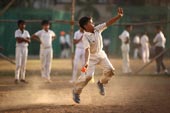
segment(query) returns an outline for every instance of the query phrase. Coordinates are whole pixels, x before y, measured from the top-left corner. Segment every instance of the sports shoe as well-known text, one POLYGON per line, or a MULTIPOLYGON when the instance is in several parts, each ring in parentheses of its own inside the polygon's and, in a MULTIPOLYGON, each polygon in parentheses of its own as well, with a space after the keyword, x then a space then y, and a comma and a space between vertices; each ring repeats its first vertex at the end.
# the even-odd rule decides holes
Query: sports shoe
POLYGON ((14 84, 19 84, 19 80, 17 79, 16 78, 14 82, 16 83, 14 84))
POLYGON ((27 81, 23 79, 21 79, 20 82, 27 84, 28 84, 28 81, 27 81))
POLYGON ((80 102, 80 95, 75 93, 74 90, 72 91, 74 103, 75 102, 79 104, 80 102))
POLYGON ((52 80, 51 79, 47 79, 47 83, 52 83, 52 80))
POLYGON ((73 84, 75 81, 74 80, 70 80, 69 83, 73 84))
POLYGON ((104 87, 102 83, 101 84, 99 80, 97 83, 97 85, 99 89, 100 94, 103 96, 105 95, 105 91, 104 87))
POLYGON ((164 71, 164 74, 169 74, 168 70, 166 68, 164 71))

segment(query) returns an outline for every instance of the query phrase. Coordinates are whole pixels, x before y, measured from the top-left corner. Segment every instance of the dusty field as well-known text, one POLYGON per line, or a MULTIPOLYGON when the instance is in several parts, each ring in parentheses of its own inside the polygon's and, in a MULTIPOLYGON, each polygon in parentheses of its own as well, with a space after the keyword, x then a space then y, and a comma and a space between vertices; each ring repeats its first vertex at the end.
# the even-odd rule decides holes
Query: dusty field
MULTIPOLYGON (((44 82, 40 76, 39 65, 39 60, 29 60, 27 67, 27 78, 30 84, 21 84, 15 85, 13 79, 15 66, 12 65, 5 61, 0 60, 0 113, 170 113, 170 75, 155 75, 150 73, 154 73, 155 68, 154 63, 152 64, 138 75, 121 75, 121 59, 113 59, 111 60, 114 65, 116 69, 116 75, 109 83, 106 88, 106 93, 107 93, 105 97, 100 96, 97 89, 96 84, 89 83, 87 87, 83 91, 81 98, 81 104, 79 105, 75 104, 72 100, 72 96, 71 91, 73 85, 68 82, 71 77, 71 61, 67 60, 54 60, 52 70, 52 78, 53 82, 49 84, 44 82)), ((137 60, 131 61, 132 68, 134 71, 143 65, 141 61, 137 60)), ((101 74, 100 68, 97 68, 95 79, 97 81, 101 74)), ((170 61, 167 59, 165 62, 170 71, 170 61)))

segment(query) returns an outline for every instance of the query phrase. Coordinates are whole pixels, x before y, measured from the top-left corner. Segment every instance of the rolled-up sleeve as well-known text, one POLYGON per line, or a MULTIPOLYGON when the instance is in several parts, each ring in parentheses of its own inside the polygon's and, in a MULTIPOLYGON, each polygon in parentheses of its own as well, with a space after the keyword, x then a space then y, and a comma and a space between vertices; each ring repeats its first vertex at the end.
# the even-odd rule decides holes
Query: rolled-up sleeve
POLYGON ((30 38, 30 35, 28 31, 26 31, 26 37, 29 38, 30 38))
POLYGON ((38 36, 39 38, 41 34, 41 31, 37 31, 34 35, 38 36))
POLYGON ((107 28, 106 23, 103 23, 98 25, 94 28, 97 30, 101 32, 105 30, 107 28))
POLYGON ((20 34, 19 31, 16 30, 15 33, 15 38, 20 37, 22 36, 20 34))

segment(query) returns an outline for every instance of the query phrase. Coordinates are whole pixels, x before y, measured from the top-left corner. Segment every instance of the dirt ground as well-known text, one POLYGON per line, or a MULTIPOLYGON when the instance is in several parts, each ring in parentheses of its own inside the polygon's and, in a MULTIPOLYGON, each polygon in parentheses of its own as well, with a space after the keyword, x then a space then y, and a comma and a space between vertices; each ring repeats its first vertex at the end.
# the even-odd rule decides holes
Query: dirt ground
MULTIPOLYGON (((116 74, 106 87, 106 96, 100 96, 97 88, 95 83, 89 83, 82 93, 81 98, 81 102, 79 105, 74 103, 72 99, 72 94, 71 92, 73 84, 70 84, 69 81, 71 77, 71 60, 54 60, 53 63, 51 76, 52 76, 53 83, 46 83, 40 76, 40 64, 39 60, 29 60, 27 66, 27 79, 29 82, 29 84, 14 84, 14 74, 15 66, 5 61, 0 60, 0 113, 170 113, 170 75, 157 75, 153 74, 155 70, 154 62, 145 69, 138 75, 121 75, 121 59, 111 59, 112 64, 116 67, 116 74)), ((131 65, 134 72, 144 64, 139 60, 131 60, 131 65)), ((95 81, 97 81, 102 73, 100 67, 97 68, 95 76, 95 81)), ((170 71, 170 62, 168 58, 165 62, 170 71)))

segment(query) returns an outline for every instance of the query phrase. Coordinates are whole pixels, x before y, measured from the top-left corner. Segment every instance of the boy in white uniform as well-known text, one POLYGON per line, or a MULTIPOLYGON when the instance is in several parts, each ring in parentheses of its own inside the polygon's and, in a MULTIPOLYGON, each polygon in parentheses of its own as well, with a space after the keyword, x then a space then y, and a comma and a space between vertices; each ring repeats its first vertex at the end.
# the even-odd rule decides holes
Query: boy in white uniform
POLYGON ((65 58, 66 56, 66 46, 65 33, 66 32, 62 31, 60 33, 59 42, 60 40, 61 53, 61 58, 65 58))
POLYGON ((41 68, 41 76, 46 79, 49 81, 47 82, 51 82, 50 74, 51 72, 51 64, 53 56, 52 42, 56 37, 55 33, 51 30, 48 28, 50 28, 50 24, 48 20, 43 20, 41 24, 42 24, 42 30, 40 30, 33 35, 32 38, 35 39, 39 41, 41 45, 40 46, 40 52, 41 68))
POLYGON ((99 25, 95 27, 94 26, 93 22, 91 17, 82 17, 79 21, 79 23, 80 27, 84 29, 85 31, 83 35, 83 40, 85 52, 85 63, 84 67, 87 67, 87 70, 85 78, 84 77, 80 77, 75 83, 75 85, 73 89, 73 99, 76 103, 80 103, 80 95, 83 89, 88 83, 91 79, 94 74, 96 65, 99 64, 102 66, 103 70, 103 75, 98 82, 97 85, 99 89, 101 95, 105 95, 104 84, 107 84, 108 82, 114 74, 114 70, 115 70, 107 57, 107 56, 103 50, 103 45, 102 36, 101 34, 106 28, 114 23, 123 16, 123 12, 122 8, 118 8, 118 15, 105 23, 99 25))
POLYGON ((123 69, 123 73, 126 74, 131 73, 130 62, 129 56, 130 48, 130 36, 129 32, 132 30, 132 26, 131 25, 127 25, 126 24, 125 29, 121 35, 118 37, 121 39, 122 43, 121 49, 122 51, 123 64, 122 69, 123 69))
POLYGON ((85 58, 84 57, 85 51, 84 46, 82 40, 84 31, 81 27, 79 30, 75 32, 74 37, 73 43, 76 44, 75 54, 74 58, 73 71, 72 80, 70 82, 72 83, 77 79, 78 65, 81 59, 81 62, 82 68, 85 62, 85 58))
POLYGON ((150 55, 149 48, 149 39, 146 33, 145 33, 141 36, 141 40, 142 54, 142 59, 144 63, 150 62, 149 61, 149 53, 150 55))
MULTIPOLYGON (((153 41, 155 45, 155 50, 156 56, 163 52, 165 48, 166 39, 162 31, 162 29, 159 25, 158 27, 157 25, 156 30, 157 33, 153 41)), ((167 73, 168 75, 168 71, 165 65, 164 64, 163 60, 164 56, 164 54, 163 54, 157 58, 156 61, 157 70, 156 71, 157 74, 160 74, 161 70, 161 67, 166 75, 167 73)))
POLYGON ((20 81, 24 83, 28 83, 25 79, 26 64, 27 60, 28 52, 28 46, 30 42, 30 35, 28 31, 26 30, 25 29, 26 25, 24 20, 19 20, 18 23, 18 30, 15 31, 16 45, 16 65, 15 78, 15 82, 16 84, 19 83, 19 79, 20 79, 19 75, 21 75, 21 79, 20 81))
POLYGON ((139 54, 140 41, 140 37, 137 35, 136 35, 133 40, 134 48, 134 57, 133 55, 134 59, 137 59, 139 54))

